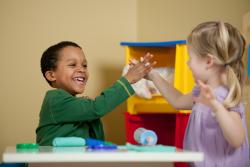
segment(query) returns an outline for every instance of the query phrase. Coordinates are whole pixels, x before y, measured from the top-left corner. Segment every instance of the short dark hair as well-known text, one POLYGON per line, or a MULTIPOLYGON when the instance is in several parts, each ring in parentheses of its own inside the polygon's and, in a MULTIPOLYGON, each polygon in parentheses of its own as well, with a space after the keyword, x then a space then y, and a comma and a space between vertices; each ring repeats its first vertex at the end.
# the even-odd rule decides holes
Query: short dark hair
POLYGON ((51 87, 52 85, 52 84, 45 76, 46 71, 53 70, 57 68, 57 63, 59 55, 59 51, 68 46, 71 46, 81 48, 79 45, 73 42, 69 41, 63 41, 51 46, 43 52, 40 62, 41 70, 44 77, 51 87))

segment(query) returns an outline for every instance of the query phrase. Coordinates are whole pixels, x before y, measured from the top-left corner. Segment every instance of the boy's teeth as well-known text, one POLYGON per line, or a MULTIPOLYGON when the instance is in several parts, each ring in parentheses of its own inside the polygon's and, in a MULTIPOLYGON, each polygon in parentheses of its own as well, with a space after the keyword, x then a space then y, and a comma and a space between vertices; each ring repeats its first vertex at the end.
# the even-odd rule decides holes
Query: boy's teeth
POLYGON ((84 78, 80 77, 79 77, 74 78, 78 81, 84 81, 84 78))

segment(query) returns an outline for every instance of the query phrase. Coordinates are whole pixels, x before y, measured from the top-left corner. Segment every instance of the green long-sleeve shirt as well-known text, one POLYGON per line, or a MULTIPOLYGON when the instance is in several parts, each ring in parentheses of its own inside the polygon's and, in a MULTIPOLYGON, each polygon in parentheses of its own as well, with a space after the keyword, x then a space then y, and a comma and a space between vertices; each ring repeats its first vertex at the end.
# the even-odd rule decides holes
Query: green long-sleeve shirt
POLYGON ((50 90, 46 94, 41 108, 39 124, 36 130, 37 137, 36 139, 38 144, 43 145, 52 145, 52 142, 55 137, 65 137, 74 136, 86 138, 90 137, 102 140, 104 140, 104 136, 103 127, 100 118, 106 114, 111 111, 118 105, 124 101, 130 96, 134 94, 134 90, 125 78, 122 77, 114 83, 111 87, 105 90, 97 97, 93 100, 84 98, 76 97, 61 89, 50 90))

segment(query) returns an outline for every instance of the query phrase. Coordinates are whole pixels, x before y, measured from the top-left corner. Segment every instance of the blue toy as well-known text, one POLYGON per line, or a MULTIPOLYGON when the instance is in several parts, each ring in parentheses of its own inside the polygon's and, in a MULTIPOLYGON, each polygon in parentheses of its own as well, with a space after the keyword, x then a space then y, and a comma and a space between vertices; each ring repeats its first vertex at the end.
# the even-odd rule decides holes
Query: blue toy
POLYGON ((134 137, 135 141, 137 141, 139 144, 144 145, 153 146, 151 145, 156 145, 157 143, 158 138, 155 132, 151 130, 148 130, 144 128, 139 128, 137 129, 136 129, 134 133, 134 137))

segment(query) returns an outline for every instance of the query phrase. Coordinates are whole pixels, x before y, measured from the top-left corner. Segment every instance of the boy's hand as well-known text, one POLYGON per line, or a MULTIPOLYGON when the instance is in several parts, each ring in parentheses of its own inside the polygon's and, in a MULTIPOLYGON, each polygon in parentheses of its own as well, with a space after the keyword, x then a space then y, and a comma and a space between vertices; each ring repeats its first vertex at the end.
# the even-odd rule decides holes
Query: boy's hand
POLYGON ((149 53, 147 53, 141 60, 140 62, 130 62, 130 67, 127 73, 124 77, 128 80, 128 82, 132 84, 138 81, 144 77, 145 75, 151 71, 153 67, 156 63, 156 62, 151 63, 150 61, 153 57, 153 55, 149 53))

